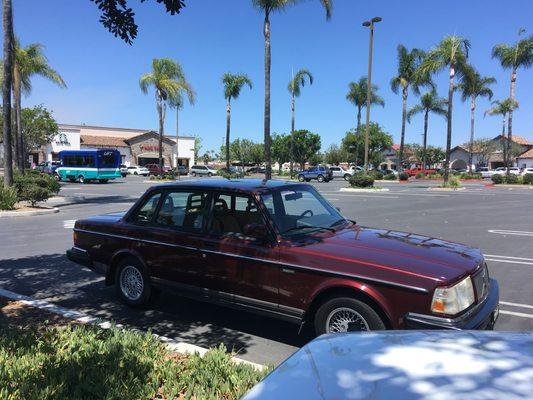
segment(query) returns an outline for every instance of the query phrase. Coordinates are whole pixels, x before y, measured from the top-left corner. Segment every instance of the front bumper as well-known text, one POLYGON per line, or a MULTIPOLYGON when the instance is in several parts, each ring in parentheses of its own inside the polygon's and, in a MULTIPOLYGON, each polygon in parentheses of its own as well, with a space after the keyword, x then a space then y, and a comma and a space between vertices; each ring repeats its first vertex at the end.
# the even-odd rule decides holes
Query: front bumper
POLYGON ((405 325, 406 329, 441 329, 464 330, 492 330, 499 315, 499 287, 496 280, 491 279, 489 292, 485 300, 463 314, 455 318, 446 318, 428 315, 413 313, 406 314, 405 319, 405 325))
POLYGON ((107 275, 108 270, 107 266, 103 264, 98 262, 94 262, 91 258, 89 254, 86 250, 77 247, 73 247, 66 251, 66 255, 69 260, 73 262, 86 267, 98 273, 103 275, 107 275))

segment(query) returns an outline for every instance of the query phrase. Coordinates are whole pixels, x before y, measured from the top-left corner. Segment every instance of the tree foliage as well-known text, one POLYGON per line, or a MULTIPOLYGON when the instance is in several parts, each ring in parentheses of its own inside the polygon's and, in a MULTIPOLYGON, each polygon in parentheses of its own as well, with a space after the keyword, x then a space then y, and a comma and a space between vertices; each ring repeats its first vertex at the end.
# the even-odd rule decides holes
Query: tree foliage
POLYGON ((338 165, 342 162, 349 161, 349 156, 345 149, 342 148, 335 144, 331 144, 324 154, 324 159, 325 163, 332 165, 338 165))
MULTIPOLYGON (((385 132, 379 124, 371 121, 369 129, 369 163, 376 167, 383 161, 385 151, 391 148, 393 142, 392 137, 389 133, 385 132)), ((365 140, 364 135, 358 135, 356 129, 352 129, 346 133, 342 141, 342 148, 349 154, 357 157, 359 160, 364 158, 364 144, 365 140)), ((367 128, 365 124, 361 128, 363 131, 367 128)))
POLYGON ((295 130, 293 137, 293 159, 301 165, 299 166, 303 169, 306 162, 310 161, 320 150, 321 146, 321 140, 320 135, 311 132, 307 130, 295 130))
POLYGON ((416 162, 423 165, 424 160, 429 168, 434 168, 443 161, 445 157, 445 153, 443 149, 439 147, 431 146, 427 146, 426 151, 422 146, 418 144, 410 144, 408 146, 416 162))
MULTIPOLYGON (((132 8, 128 7, 127 0, 90 0, 95 3, 101 12, 100 21, 104 27, 116 37, 118 37, 128 44, 132 44, 132 41, 137 37, 138 31, 138 27, 135 21, 135 14, 132 8)), ((166 12, 172 15, 179 14, 182 8, 185 7, 185 0, 154 0, 158 3, 163 3, 166 8, 166 12)), ((147 0, 140 0, 141 4, 147 0)))
POLYGON ((290 157, 291 153, 290 148, 290 142, 291 140, 290 135, 286 135, 274 134, 272 137, 271 149, 272 153, 272 157, 273 161, 278 162, 280 171, 281 170, 282 164, 286 162, 290 161, 290 157))

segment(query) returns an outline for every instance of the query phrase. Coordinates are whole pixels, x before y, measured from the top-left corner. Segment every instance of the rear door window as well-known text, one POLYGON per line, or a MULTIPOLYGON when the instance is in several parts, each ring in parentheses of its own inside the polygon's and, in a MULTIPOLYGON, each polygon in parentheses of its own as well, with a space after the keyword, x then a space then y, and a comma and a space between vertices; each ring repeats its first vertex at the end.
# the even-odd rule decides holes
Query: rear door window
POLYGON ((158 225, 185 231, 198 231, 202 230, 207 213, 207 194, 203 192, 181 191, 172 191, 166 193, 162 201, 161 207, 154 222, 158 225))

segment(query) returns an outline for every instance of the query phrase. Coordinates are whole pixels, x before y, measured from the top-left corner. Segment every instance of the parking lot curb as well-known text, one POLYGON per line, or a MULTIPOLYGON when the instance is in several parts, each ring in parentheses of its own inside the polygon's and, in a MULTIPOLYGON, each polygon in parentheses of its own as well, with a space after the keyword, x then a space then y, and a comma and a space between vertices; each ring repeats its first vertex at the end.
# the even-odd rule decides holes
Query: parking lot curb
POLYGON ((430 191, 459 191, 464 190, 467 188, 463 187, 452 188, 450 187, 428 187, 427 190, 430 191))
MULTIPOLYGON (((36 308, 59 315, 63 317, 80 323, 96 325, 103 329, 109 329, 114 326, 120 329, 128 330, 136 332, 147 333, 139 329, 128 328, 121 324, 117 324, 97 317, 93 317, 85 313, 65 308, 43 300, 35 299, 31 297, 0 288, 0 296, 14 301, 18 301, 28 306, 36 308)), ((183 342, 179 342, 170 338, 152 333, 153 336, 165 344, 170 351, 182 354, 193 354, 197 353, 203 357, 209 350, 209 349, 183 342)), ((266 366, 236 357, 232 357, 232 361, 238 364, 246 364, 251 366, 260 371, 266 368, 266 366)))
POLYGON ((43 208, 38 210, 20 211, 0 211, 0 218, 11 218, 29 216, 33 216, 40 215, 58 213, 60 208, 54 207, 41 207, 43 208))
POLYGON ((340 188, 340 191, 343 192, 364 192, 368 193, 379 192, 385 192, 390 190, 387 188, 375 188, 371 189, 365 188, 340 188))

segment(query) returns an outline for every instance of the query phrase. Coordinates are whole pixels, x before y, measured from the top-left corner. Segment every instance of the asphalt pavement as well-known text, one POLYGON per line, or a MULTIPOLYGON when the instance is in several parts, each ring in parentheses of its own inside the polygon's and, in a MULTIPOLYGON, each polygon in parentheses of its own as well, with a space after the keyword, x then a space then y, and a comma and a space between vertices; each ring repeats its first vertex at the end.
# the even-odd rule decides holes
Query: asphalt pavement
MULTIPOLYGON (((239 353, 240 357, 254 362, 275 365, 282 361, 310 339, 308 332, 298 336, 298 327, 289 323, 185 299, 169 294, 163 294, 149 308, 141 310, 129 308, 118 302, 113 287, 105 287, 102 278, 90 271, 68 261, 64 251, 72 245, 72 228, 75 220, 97 214, 126 210, 152 183, 141 177, 129 177, 105 184, 63 183, 61 193, 71 203, 58 205, 60 212, 56 214, 0 219, 0 288, 52 302, 59 305, 143 329, 150 329, 156 333, 204 347, 212 347, 222 343, 239 353)), ((465 190, 453 192, 428 191, 427 186, 436 184, 424 182, 380 184, 390 191, 355 193, 341 192, 339 188, 348 186, 343 180, 326 183, 312 183, 347 217, 365 226, 407 231, 450 240, 481 248, 486 257, 491 275, 500 283, 501 314, 495 329, 512 331, 533 330, 533 211, 533 190, 525 188, 494 188, 479 182, 468 183, 465 190)))

